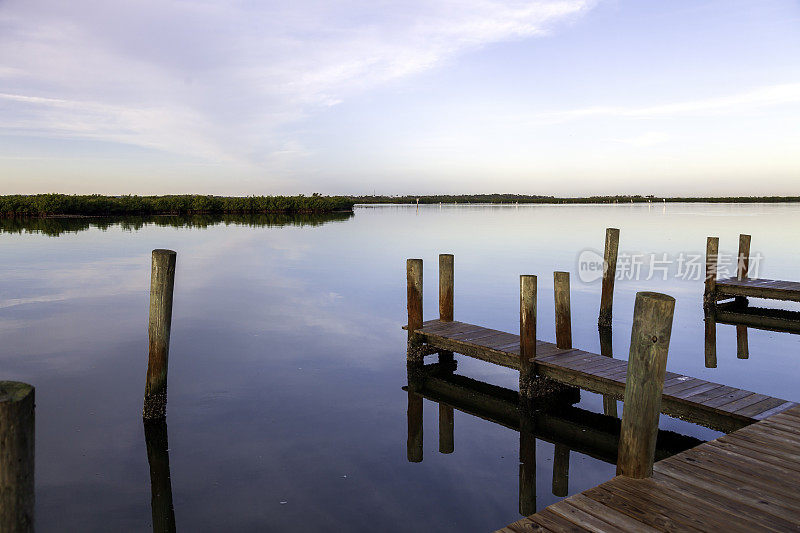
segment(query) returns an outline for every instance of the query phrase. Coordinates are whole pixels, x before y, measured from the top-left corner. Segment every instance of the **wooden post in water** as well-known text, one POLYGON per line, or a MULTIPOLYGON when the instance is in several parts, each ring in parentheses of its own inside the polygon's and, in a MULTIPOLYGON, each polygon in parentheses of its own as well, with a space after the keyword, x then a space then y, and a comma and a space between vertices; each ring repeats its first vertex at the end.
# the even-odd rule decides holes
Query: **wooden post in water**
POLYGON ((454 449, 454 409, 452 406, 439 402, 439 452, 445 454, 453 453, 454 449))
POLYGON ((422 344, 418 336, 414 331, 422 327, 423 317, 423 263, 422 259, 407 259, 407 300, 408 322, 408 335, 407 358, 408 362, 422 362, 423 358, 422 344))
POLYGON ((454 256, 451 254, 439 254, 439 306, 440 320, 445 321, 453 321, 454 317, 454 256))
POLYGON ((570 300, 570 280, 568 272, 554 272, 554 287, 555 309, 556 335, 556 343, 558 348, 563 349, 572 349, 571 321, 570 300))
POLYGON ((718 259, 719 241, 718 237, 707 237, 706 258, 705 280, 704 307, 716 306, 716 284, 718 259))
POLYGON ((35 388, 29 384, 11 381, 0 381, 0 532, 28 532, 34 530, 34 502, 35 412, 35 388))
POLYGON ((157 249, 152 252, 151 282, 149 316, 149 357, 143 411, 143 418, 150 420, 166 417, 168 356, 169 348, 173 301, 173 295, 176 259, 176 252, 169 250, 157 249))
POLYGON ((660 410, 675 301, 671 296, 650 292, 639 292, 636 296, 632 329, 617 465, 617 474, 639 479, 651 477, 653 466, 660 410))
POLYGON ((522 399, 531 398, 534 373, 534 360, 536 356, 536 319, 537 277, 533 275, 520 275, 520 363, 519 388, 522 399))
POLYGON ((748 276, 749 262, 750 250, 751 236, 746 234, 740 234, 737 264, 737 279, 740 280, 746 279, 748 276))
POLYGON ((611 326, 612 321, 614 283, 616 273, 616 269, 619 241, 619 229, 613 228, 606 228, 606 234, 604 256, 604 265, 603 272, 600 311, 598 321, 598 326, 611 326))
POLYGON ((145 421, 144 426, 147 455, 150 470, 151 492, 151 509, 154 532, 163 533, 174 533, 176 530, 170 474, 168 436, 166 419, 161 419, 154 421, 145 421))
POLYGON ((565 445, 556 443, 554 450, 553 468, 552 491, 553 495, 561 497, 566 497, 568 493, 569 461, 570 457, 570 448, 565 445))

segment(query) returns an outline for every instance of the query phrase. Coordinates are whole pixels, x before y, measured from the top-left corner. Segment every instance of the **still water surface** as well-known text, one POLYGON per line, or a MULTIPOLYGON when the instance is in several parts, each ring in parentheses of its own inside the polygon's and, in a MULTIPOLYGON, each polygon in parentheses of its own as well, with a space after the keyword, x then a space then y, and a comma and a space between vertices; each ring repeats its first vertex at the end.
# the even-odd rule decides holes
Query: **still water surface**
MULTIPOLYGON (((735 254, 740 232, 751 233, 760 276, 776 279, 799 279, 800 205, 673 204, 600 206, 494 206, 357 207, 354 215, 293 220, 286 217, 160 219, 115 221, 57 220, 0 224, 0 379, 27 381, 37 386, 36 518, 39 531, 150 531, 150 476, 141 411, 147 356, 147 315, 151 249, 168 248, 178 251, 170 358, 168 422, 171 481, 176 528, 187 531, 305 530, 488 531, 519 518, 519 433, 456 410, 453 454, 438 453, 438 405, 426 400, 423 406, 423 462, 407 462, 407 408, 405 346, 405 258, 424 258, 426 319, 437 317, 437 253, 455 253, 455 319, 513 332, 518 328, 518 274, 539 275, 539 339, 554 340, 552 271, 566 270, 572 273, 573 345, 599 352, 597 326, 600 284, 580 281, 577 257, 586 249, 602 252, 605 227, 621 228, 620 259, 639 257, 641 274, 617 281, 614 314, 614 356, 627 358, 634 295, 639 289, 665 292, 677 298, 669 370, 796 401, 800 336, 750 330, 750 360, 736 359, 735 327, 718 325, 718 369, 703 367, 702 279, 686 275, 686 262, 704 252, 706 235, 719 235, 722 254, 735 254)), ((574 452, 570 456, 568 493, 580 492, 614 476, 614 465, 574 452)), ((560 499, 552 494, 554 445, 537 441, 536 504, 539 509, 560 499)), ((459 374, 515 390, 517 373, 457 355, 459 374)), ((664 416, 661 427, 705 440, 719 433, 664 416)), ((579 407, 602 413, 602 397, 584 392, 579 407)))

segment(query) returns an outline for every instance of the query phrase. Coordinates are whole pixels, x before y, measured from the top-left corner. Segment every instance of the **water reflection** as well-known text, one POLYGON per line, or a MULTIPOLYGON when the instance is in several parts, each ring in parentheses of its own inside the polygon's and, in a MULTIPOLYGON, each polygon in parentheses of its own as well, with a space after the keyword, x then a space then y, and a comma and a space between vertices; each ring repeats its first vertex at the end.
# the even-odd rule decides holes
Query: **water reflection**
POLYGON ((345 221, 353 217, 353 212, 333 212, 322 214, 258 214, 154 216, 96 217, 38 217, 0 218, 0 233, 18 233, 41 234, 53 237, 57 237, 66 233, 76 233, 94 228, 104 231, 117 226, 124 231, 137 231, 147 226, 203 229, 218 225, 231 225, 253 227, 310 226, 318 226, 328 222, 345 221))
POLYGON ((152 525, 154 533, 174 533, 176 529, 172 492, 169 459, 168 434, 166 420, 162 419, 154 421, 144 421, 145 439, 150 472, 152 525))
POLYGON ((794 334, 800 334, 800 311, 781 309, 773 309, 750 306, 748 300, 743 297, 710 306, 705 310, 705 368, 717 368, 717 339, 716 324, 735 325, 736 337, 736 351, 738 359, 749 359, 750 353, 749 349, 748 328, 794 334))
MULTIPOLYGON (((617 417, 593 412, 573 405, 579 399, 573 394, 566 394, 555 400, 533 406, 521 402, 516 391, 455 374, 455 364, 439 364, 409 365, 407 390, 409 400, 407 453, 409 462, 423 462, 423 398, 439 404, 439 448, 442 453, 452 453, 454 449, 454 409, 519 432, 519 513, 525 517, 537 511, 536 484, 536 441, 541 440, 554 444, 552 483, 552 495, 565 498, 569 493, 570 452, 575 451, 610 464, 616 464, 621 422, 617 417)), ((666 430, 659 430, 655 458, 660 460, 701 444, 703 440, 666 430)))

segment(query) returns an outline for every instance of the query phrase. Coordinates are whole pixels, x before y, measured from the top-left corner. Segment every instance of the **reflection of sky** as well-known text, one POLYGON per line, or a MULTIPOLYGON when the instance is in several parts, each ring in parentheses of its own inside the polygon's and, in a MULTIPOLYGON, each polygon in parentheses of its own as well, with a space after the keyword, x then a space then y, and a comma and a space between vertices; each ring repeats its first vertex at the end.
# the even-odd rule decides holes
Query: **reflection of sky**
MULTIPOLYGON (((424 257, 426 318, 436 316, 436 254, 447 251, 456 254, 456 318, 514 332, 518 323, 518 274, 539 274, 539 337, 553 340, 552 270, 571 270, 574 346, 599 351, 596 326, 600 284, 582 285, 576 276, 577 253, 584 248, 602 249, 605 226, 621 228, 621 252, 703 252, 706 235, 719 235, 722 250, 735 253, 740 230, 753 234, 752 250, 763 253, 762 276, 795 279, 793 244, 799 242, 798 205, 672 205, 646 206, 420 207, 357 209, 353 220, 316 227, 251 228, 238 226, 185 229, 147 226, 136 232, 90 230, 53 239, 38 235, 2 235, 0 302, 3 378, 27 381, 37 386, 37 518, 40 529, 147 530, 150 522, 148 473, 140 415, 146 360, 146 328, 150 250, 161 246, 178 250, 178 258, 169 383, 170 458, 177 525, 182 529, 207 530, 328 525, 333 529, 369 529, 377 520, 388 530, 490 529, 517 519, 517 432, 456 412, 454 455, 437 454, 437 405, 425 401, 425 456, 422 464, 406 463, 405 335, 398 327, 405 322, 405 258, 424 257)), ((736 360, 734 327, 718 326, 719 369, 703 367, 702 282, 673 280, 645 282, 618 281, 615 299, 615 346, 618 357, 626 357, 635 291, 648 288, 674 294, 678 300, 668 369, 797 401, 795 364, 800 337, 750 330, 750 360, 736 360)), ((613 466, 572 453, 570 493, 593 486, 613 475, 613 466)), ((515 372, 459 357, 459 373, 515 388, 515 372)), ((538 506, 551 503, 552 444, 538 443, 538 506)), ((662 426, 708 438, 714 433, 666 418, 662 426)), ((582 406, 598 410, 600 398, 584 392, 582 406)))

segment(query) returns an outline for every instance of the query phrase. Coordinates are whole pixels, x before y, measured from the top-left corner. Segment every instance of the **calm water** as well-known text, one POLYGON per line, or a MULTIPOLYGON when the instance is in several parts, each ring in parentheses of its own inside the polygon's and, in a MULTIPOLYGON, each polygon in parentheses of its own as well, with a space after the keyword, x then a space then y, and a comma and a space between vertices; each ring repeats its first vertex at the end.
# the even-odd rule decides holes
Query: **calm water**
MULTIPOLYGON (((800 336, 750 330, 750 360, 736 359, 735 327, 718 325, 718 369, 703 367, 702 279, 686 279, 686 262, 704 251, 706 235, 719 235, 722 253, 735 254, 739 232, 751 233, 760 277, 799 279, 800 205, 688 205, 661 206, 449 206, 356 208, 354 216, 292 222, 284 217, 214 220, 209 219, 106 222, 50 220, 28 228, 5 221, 0 226, 0 378, 30 382, 37 387, 37 523, 40 531, 151 530, 150 473, 140 413, 146 366, 150 250, 170 247, 178 252, 169 376, 169 457, 176 526, 185 531, 301 530, 488 531, 519 518, 519 433, 456 410, 453 454, 438 453, 438 405, 426 400, 423 406, 424 460, 408 463, 405 340, 405 258, 424 258, 426 319, 437 317, 437 253, 456 254, 456 319, 514 332, 518 327, 518 274, 539 274, 539 338, 553 341, 552 271, 571 271, 574 346, 599 352, 596 326, 600 285, 579 280, 578 255, 587 248, 602 252, 605 227, 621 228, 620 257, 643 260, 639 279, 620 279, 615 287, 614 355, 626 359, 635 292, 646 289, 669 293, 678 299, 668 369, 800 402, 797 386, 800 336)), ((578 492, 613 477, 614 465, 574 452, 570 456, 569 493, 578 492)), ((537 441, 536 494, 539 509, 560 499, 551 492, 554 445, 537 441)), ((458 374, 515 390, 517 373, 458 356, 458 374)), ((665 417, 661 426, 706 440, 717 432, 665 417)), ((602 398, 584 391, 579 407, 601 413, 602 398)))

